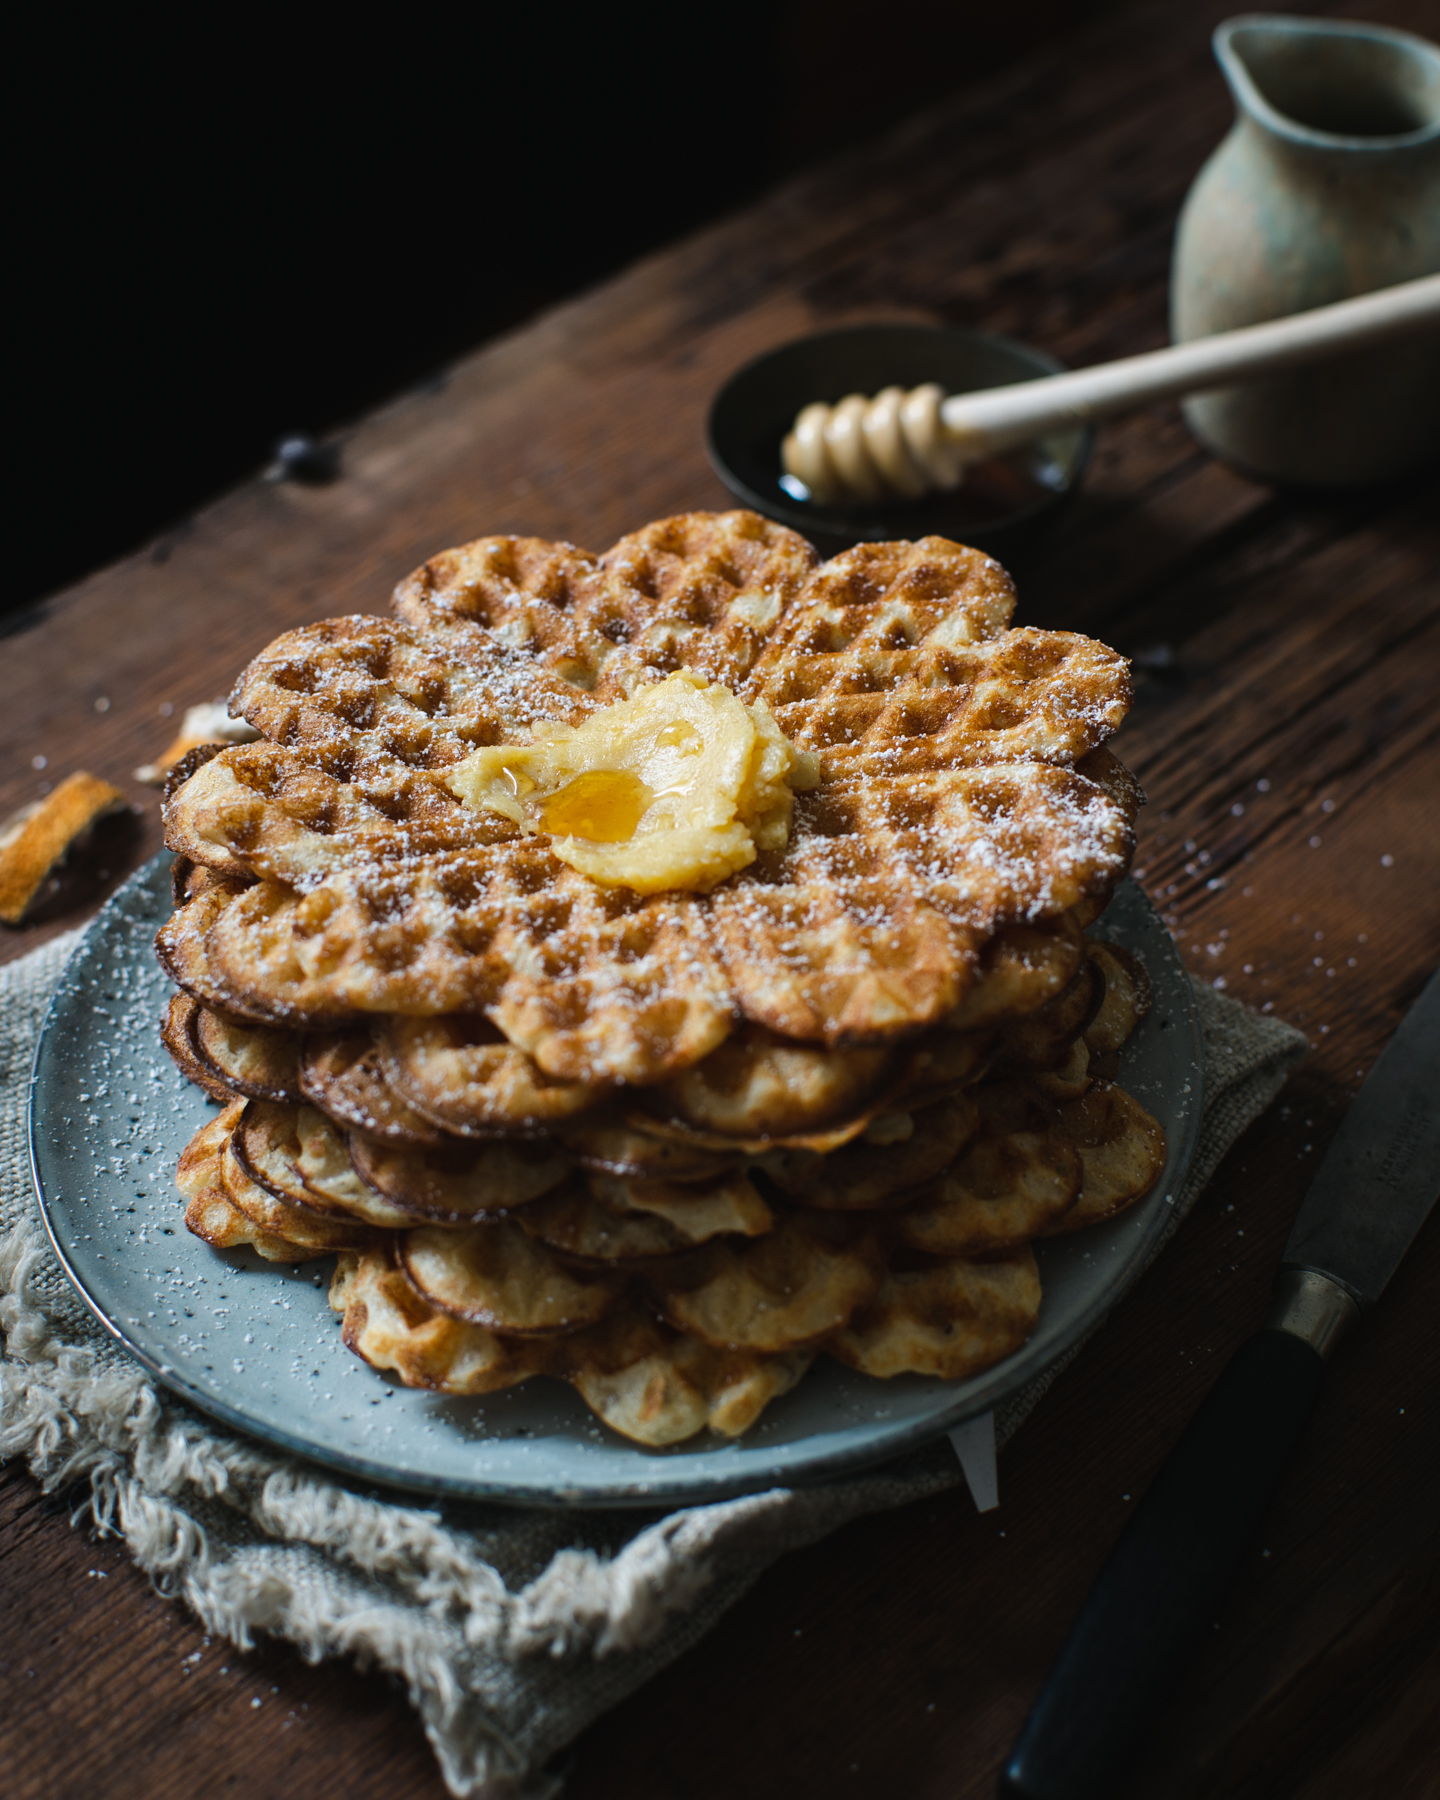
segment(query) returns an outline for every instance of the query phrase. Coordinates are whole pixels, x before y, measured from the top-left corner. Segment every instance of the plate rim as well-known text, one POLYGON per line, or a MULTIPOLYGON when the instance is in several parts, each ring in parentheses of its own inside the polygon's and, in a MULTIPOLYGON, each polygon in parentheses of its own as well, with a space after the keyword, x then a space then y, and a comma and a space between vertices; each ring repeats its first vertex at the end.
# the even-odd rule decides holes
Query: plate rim
MULTIPOLYGON (((43 1123, 37 1101, 45 1056, 74 964, 121 909, 126 896, 156 874, 172 853, 162 850, 128 877, 93 918, 66 961, 44 1015, 31 1062, 27 1098, 27 1141, 31 1178, 47 1237, 68 1280, 103 1327, 161 1386, 206 1417, 256 1441, 341 1477, 406 1493, 472 1501, 576 1510, 693 1506, 785 1487, 812 1487, 892 1461, 997 1408, 1069 1358, 1140 1279, 1169 1222, 1158 1212, 1113 1281, 1091 1297, 1047 1362, 1019 1377, 1002 1373, 1026 1347, 974 1378, 982 1384, 949 1406, 894 1421, 876 1430, 870 1439, 805 1456, 802 1440, 777 1446, 773 1471, 666 1479, 678 1458, 647 1460, 643 1446, 633 1446, 642 1470, 633 1481, 564 1486, 503 1478, 421 1477, 359 1454, 316 1445, 195 1386, 180 1371, 134 1342, 77 1270, 62 1240, 45 1193, 39 1144, 43 1123)), ((1177 1196, 1189 1175, 1206 1104, 1203 1039, 1190 978, 1144 887, 1125 878, 1170 948, 1170 959, 1184 1002, 1182 1020, 1195 1052, 1190 1065, 1192 1088, 1181 1142, 1169 1154, 1159 1182, 1177 1196)))

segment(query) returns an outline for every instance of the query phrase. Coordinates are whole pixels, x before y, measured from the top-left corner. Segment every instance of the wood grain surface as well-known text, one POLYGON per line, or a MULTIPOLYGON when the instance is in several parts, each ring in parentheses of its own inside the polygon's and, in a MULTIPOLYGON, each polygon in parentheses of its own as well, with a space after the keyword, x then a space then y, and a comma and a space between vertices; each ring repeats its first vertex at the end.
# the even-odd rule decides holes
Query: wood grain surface
MULTIPOLYGON (((1138 867, 1193 971, 1306 1029, 1313 1049, 1276 1108, 1245 1135, 1163 1259, 1054 1389, 1002 1460, 1000 1510, 980 1517, 964 1492, 858 1523, 780 1564, 696 1648, 585 1734, 567 1761, 569 1800, 983 1797, 1113 1536, 1230 1351, 1260 1322, 1293 1213, 1354 1090, 1440 957, 1440 518, 1434 475, 1358 496, 1294 496, 1256 485, 1211 460, 1166 407, 1105 426, 1087 486, 1049 538, 1011 554, 1025 622, 1084 629, 1137 658, 1140 700, 1117 745, 1150 791, 1138 867)), ((4 814, 78 766, 124 785, 143 809, 102 890, 159 847, 158 802, 129 773, 160 750, 185 705, 224 693, 243 662, 280 630, 327 613, 383 610, 390 585, 432 551, 483 532, 518 530, 603 547, 629 528, 674 510, 728 504, 700 449, 704 407, 720 380, 753 353, 805 330, 872 318, 946 321, 1012 334, 1076 365, 1164 343, 1167 264, 1177 205, 1231 114, 1206 41, 1222 5, 1126 7, 1005 75, 497 343, 342 435, 343 476, 331 487, 247 484, 138 555, 10 622, 3 655, 4 814)), ((1200 1663, 1167 1716, 1127 1796, 1422 1800, 1440 1767, 1439 1347, 1440 1221, 1430 1220, 1370 1324, 1339 1356, 1304 1448, 1200 1663)), ((94 1542, 14 1463, 0 1474, 0 1788, 19 1797, 336 1796, 404 1800, 443 1793, 420 1728, 396 1689, 338 1663, 311 1668, 281 1645, 238 1654, 149 1587, 113 1543, 94 1542)), ((1345 0, 1344 12, 1435 34, 1434 4, 1345 0)), ((95 890, 0 943, 14 957, 93 910, 95 890)))

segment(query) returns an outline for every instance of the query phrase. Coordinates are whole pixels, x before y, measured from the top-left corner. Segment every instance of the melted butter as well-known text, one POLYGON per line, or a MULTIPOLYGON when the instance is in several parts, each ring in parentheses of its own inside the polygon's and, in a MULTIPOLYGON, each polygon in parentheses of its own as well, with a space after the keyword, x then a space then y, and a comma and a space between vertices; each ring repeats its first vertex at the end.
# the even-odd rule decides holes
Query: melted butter
POLYGON ((582 773, 540 803, 538 810, 544 830, 556 835, 575 836, 606 845, 630 840, 655 796, 653 790, 630 770, 596 770, 582 773))
POLYGON ((599 882, 649 892, 679 889, 706 891, 753 860, 759 849, 780 849, 787 842, 794 790, 816 784, 812 758, 797 755, 763 702, 748 707, 721 684, 681 671, 593 714, 578 727, 540 726, 534 744, 486 747, 446 772, 446 784, 471 808, 502 814, 525 830, 551 836, 555 855, 599 882))

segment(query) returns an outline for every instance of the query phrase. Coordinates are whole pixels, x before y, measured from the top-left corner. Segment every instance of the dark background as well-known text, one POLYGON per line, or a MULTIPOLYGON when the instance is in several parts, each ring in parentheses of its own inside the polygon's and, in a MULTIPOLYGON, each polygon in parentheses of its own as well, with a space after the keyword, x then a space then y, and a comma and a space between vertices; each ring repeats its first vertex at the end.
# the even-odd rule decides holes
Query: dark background
POLYGON ((151 14, 58 6, 30 22, 12 60, 20 190, 14 268, 12 544, 0 605, 13 606, 63 586, 134 547, 271 458, 277 439, 297 431, 322 434, 537 311, 740 203, 795 168, 862 140, 1102 10, 1103 1, 785 0, 663 6, 640 2, 609 7, 544 5, 307 14, 260 7, 151 14))

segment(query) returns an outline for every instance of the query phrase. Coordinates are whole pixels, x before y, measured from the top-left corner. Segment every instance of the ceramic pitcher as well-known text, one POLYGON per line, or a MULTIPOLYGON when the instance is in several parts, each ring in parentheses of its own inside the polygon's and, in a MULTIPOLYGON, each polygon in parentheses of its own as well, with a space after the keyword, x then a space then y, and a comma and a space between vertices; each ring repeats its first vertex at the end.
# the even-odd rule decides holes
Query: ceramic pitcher
MULTIPOLYGON (((1181 214, 1172 272, 1172 336, 1181 341, 1288 314, 1440 270, 1440 49, 1413 35, 1376 26, 1281 16, 1246 15, 1225 22, 1215 32, 1214 49, 1238 110, 1234 127, 1197 176, 1181 214)), ((1189 427, 1215 453, 1261 478, 1319 485, 1359 483, 1395 476, 1440 454, 1440 337, 1430 335, 1193 398, 1184 405, 1189 427)))

